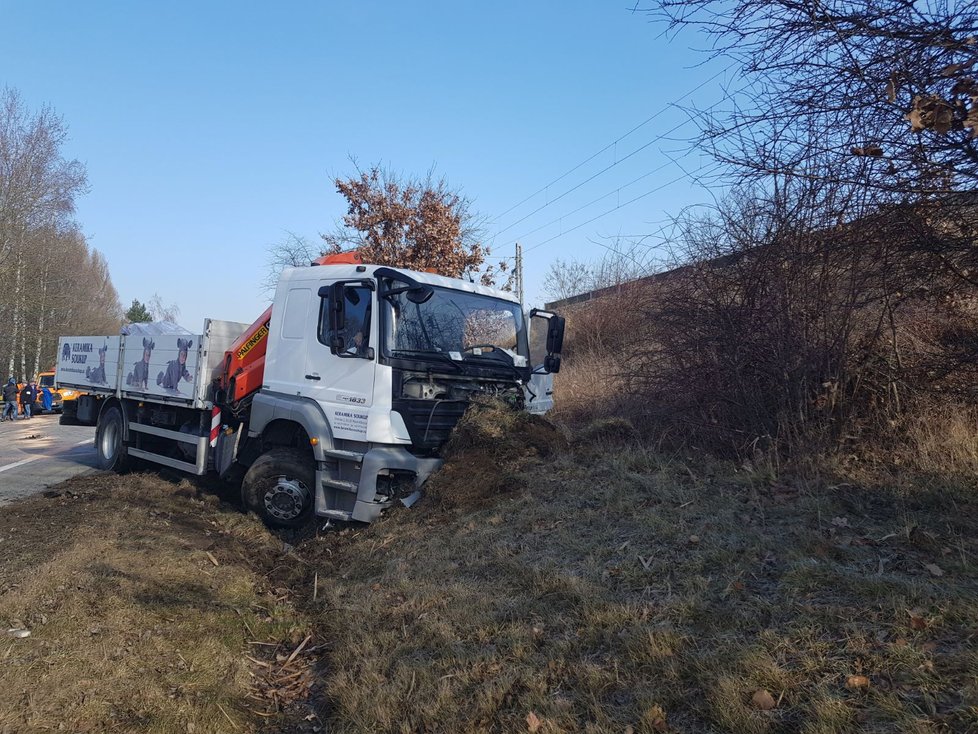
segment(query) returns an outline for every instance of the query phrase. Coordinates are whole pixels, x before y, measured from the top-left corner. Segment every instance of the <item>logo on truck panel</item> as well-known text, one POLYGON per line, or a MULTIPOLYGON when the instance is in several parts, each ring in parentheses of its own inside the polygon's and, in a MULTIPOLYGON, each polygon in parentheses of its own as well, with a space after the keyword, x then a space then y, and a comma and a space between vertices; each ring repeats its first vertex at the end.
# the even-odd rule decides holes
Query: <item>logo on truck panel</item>
POLYGON ((255 334, 238 349, 236 355, 239 360, 242 359, 256 346, 266 337, 269 331, 269 325, 270 321, 266 321, 255 333, 255 334))

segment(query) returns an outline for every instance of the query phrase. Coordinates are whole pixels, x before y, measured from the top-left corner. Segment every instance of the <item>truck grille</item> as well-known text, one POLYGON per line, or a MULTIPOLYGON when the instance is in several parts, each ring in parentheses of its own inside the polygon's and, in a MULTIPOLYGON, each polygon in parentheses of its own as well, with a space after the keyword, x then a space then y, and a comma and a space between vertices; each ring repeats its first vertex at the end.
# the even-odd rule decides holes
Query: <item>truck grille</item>
POLYGON ((468 400, 430 400, 402 398, 393 400, 393 407, 403 418, 414 446, 419 449, 430 450, 436 449, 443 445, 468 406, 468 400))

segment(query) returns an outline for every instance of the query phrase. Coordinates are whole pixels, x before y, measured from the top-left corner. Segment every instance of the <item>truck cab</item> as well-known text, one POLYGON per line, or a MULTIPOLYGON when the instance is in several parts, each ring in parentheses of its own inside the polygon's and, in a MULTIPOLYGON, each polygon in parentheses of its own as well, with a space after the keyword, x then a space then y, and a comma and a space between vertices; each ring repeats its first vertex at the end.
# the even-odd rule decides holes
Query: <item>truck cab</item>
POLYGON ((315 512, 322 517, 370 521, 402 493, 402 485, 412 490, 441 464, 437 453, 474 396, 497 396, 515 409, 542 412, 551 404, 550 375, 558 370, 562 319, 544 311, 527 314, 513 294, 460 280, 388 267, 350 264, 294 269, 282 274, 272 310, 262 388, 253 401, 250 419, 251 434, 263 431, 277 416, 307 414, 307 424, 322 451, 315 512), (550 340, 550 350, 531 354, 531 331, 535 342, 550 340))

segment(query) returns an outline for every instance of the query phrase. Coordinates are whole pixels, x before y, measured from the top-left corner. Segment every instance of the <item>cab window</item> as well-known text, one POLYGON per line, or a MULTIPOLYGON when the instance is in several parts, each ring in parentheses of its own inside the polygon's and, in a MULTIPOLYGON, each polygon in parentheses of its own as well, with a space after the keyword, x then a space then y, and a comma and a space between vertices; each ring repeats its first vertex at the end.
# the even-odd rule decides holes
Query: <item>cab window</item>
MULTIPOLYGON (((343 337, 344 346, 342 356, 368 357, 370 328, 372 290, 368 287, 347 285, 344 290, 345 296, 344 312, 345 316, 344 326, 339 335, 343 337)), ((329 346, 333 333, 329 326, 328 299, 323 298, 321 302, 319 324, 319 341, 329 346)))

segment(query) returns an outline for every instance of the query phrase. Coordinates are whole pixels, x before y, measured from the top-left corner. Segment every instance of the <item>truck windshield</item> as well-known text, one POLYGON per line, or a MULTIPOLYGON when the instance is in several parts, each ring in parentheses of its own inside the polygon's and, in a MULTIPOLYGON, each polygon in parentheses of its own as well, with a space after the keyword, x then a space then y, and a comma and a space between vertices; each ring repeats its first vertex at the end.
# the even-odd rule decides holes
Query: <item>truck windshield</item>
POLYGON ((49 387, 49 388, 54 386, 54 374, 50 375, 41 375, 39 383, 41 387, 49 387))
POLYGON ((432 297, 424 303, 412 303, 404 292, 387 297, 386 346, 390 353, 405 352, 415 354, 429 352, 445 354, 456 352, 469 356, 490 353, 487 347, 525 354, 525 341, 523 315, 519 304, 482 295, 442 288, 434 288, 432 297))

